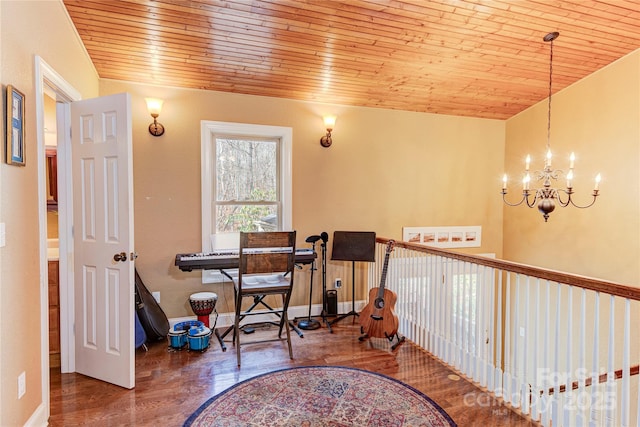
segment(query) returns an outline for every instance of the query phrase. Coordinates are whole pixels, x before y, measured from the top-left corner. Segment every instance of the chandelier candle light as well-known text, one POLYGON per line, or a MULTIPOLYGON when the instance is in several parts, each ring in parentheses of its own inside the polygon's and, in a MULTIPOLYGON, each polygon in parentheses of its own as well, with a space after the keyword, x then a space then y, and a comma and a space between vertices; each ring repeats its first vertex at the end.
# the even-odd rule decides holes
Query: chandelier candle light
POLYGON ((531 174, 529 169, 531 159, 528 154, 525 161, 525 170, 523 180, 523 186, 522 199, 516 203, 511 203, 506 200, 508 175, 503 175, 503 185, 502 189, 503 201, 510 206, 518 206, 525 202, 528 207, 532 208, 537 205, 538 209, 543 215, 546 223, 550 213, 554 211, 556 203, 562 207, 572 205, 578 208, 588 208, 594 204, 599 193, 600 173, 595 178, 595 186, 592 194, 593 200, 589 204, 582 206, 575 203, 572 198, 573 192, 572 182, 575 157, 574 153, 570 154, 568 174, 560 169, 552 169, 551 164, 552 153, 550 147, 552 83, 553 41, 559 36, 559 32, 553 32, 546 35, 543 40, 550 43, 549 92, 548 101, 547 151, 543 170, 533 172, 536 181, 542 181, 542 188, 530 190, 531 174), (551 180, 557 180, 564 175, 566 179, 566 189, 551 187, 551 180), (565 200, 561 197, 567 196, 565 200))

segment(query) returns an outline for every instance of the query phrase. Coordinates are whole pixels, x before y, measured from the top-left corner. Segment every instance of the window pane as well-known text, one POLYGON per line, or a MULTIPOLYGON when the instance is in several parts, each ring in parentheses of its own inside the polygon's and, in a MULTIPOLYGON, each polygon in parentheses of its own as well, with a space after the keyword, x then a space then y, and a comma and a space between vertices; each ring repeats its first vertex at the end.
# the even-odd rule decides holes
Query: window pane
POLYGON ((277 201, 277 161, 278 143, 274 140, 257 140, 237 139, 219 136, 216 140, 216 201, 277 201))
POLYGON ((216 228, 216 232, 237 232, 242 231, 246 232, 255 231, 276 231, 278 227, 277 206, 273 205, 218 205, 216 208, 216 215, 217 221, 216 228))

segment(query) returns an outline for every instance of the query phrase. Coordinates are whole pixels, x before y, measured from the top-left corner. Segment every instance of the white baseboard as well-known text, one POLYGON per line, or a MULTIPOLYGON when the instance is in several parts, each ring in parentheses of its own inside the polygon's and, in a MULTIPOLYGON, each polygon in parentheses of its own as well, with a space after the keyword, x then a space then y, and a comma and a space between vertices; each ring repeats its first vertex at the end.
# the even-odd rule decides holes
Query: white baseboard
MULTIPOLYGON (((290 320, 307 317, 309 313, 309 306, 290 306, 288 312, 290 320)), ((233 325, 234 321, 235 313, 230 312, 218 313, 218 318, 216 322, 216 327, 225 327, 233 325)), ((177 323, 196 320, 198 316, 194 316, 171 318, 169 319, 170 327, 172 327, 177 323)), ((349 313, 352 309, 352 302, 344 302, 338 304, 338 313, 349 313)), ((252 316, 252 321, 257 323, 267 321, 273 321, 273 316, 268 314, 252 316)), ((322 309, 322 304, 314 304, 311 308, 311 316, 320 316, 322 309)), ((366 305, 366 301, 356 301, 355 308, 358 312, 366 305)), ((209 324, 212 325, 215 320, 215 315, 210 315, 209 324)), ((265 310, 253 310, 257 313, 265 310)))
POLYGON ((46 409, 44 404, 40 404, 36 409, 31 416, 24 425, 24 427, 43 427, 48 425, 48 417, 46 413, 46 409))

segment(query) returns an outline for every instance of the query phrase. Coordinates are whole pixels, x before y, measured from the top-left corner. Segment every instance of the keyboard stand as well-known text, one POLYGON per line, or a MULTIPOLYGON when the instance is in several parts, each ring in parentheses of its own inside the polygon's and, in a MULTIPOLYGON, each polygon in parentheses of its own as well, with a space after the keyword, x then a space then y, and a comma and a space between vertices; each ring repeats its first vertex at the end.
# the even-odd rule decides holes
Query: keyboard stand
MULTIPOLYGON (((244 312, 250 312, 260 304, 266 307, 270 312, 275 310, 267 304, 264 300, 265 294, 260 296, 255 296, 253 304, 244 312)), ((273 322, 260 322, 256 324, 271 324, 279 327, 279 336, 282 332, 283 325, 282 323, 282 317, 278 314, 274 314, 281 318, 281 320, 279 323, 273 322)), ((294 324, 290 319, 289 326, 297 333, 300 338, 304 337, 303 333, 294 324)), ((234 325, 230 325, 220 336, 222 340, 231 332, 234 330, 234 325)), ((233 278, 228 272, 223 269, 218 270, 231 281, 233 282, 233 278)), ((235 304, 235 300, 237 296, 235 294, 235 286, 234 289, 234 306, 235 304)), ((250 325, 249 324, 245 325, 241 325, 241 329, 250 325)), ((246 316, 241 316, 240 320, 247 316, 246 316)))

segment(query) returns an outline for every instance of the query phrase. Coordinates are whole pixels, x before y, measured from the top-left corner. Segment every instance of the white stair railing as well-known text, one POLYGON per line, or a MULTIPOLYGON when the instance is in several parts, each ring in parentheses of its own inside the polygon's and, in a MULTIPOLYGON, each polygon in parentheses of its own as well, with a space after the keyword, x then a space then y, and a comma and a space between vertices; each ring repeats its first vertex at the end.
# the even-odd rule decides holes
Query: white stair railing
MULTIPOLYGON (((532 267, 526 265, 396 241, 395 249, 390 256, 386 286, 398 295, 395 313, 399 319, 399 332, 443 361, 491 394, 480 399, 464 399, 467 404, 485 405, 496 398, 544 426, 640 426, 638 389, 640 385, 638 366, 640 358, 640 288, 532 267)), ((388 239, 377 238, 376 262, 369 265, 368 288, 377 287, 388 239)))

